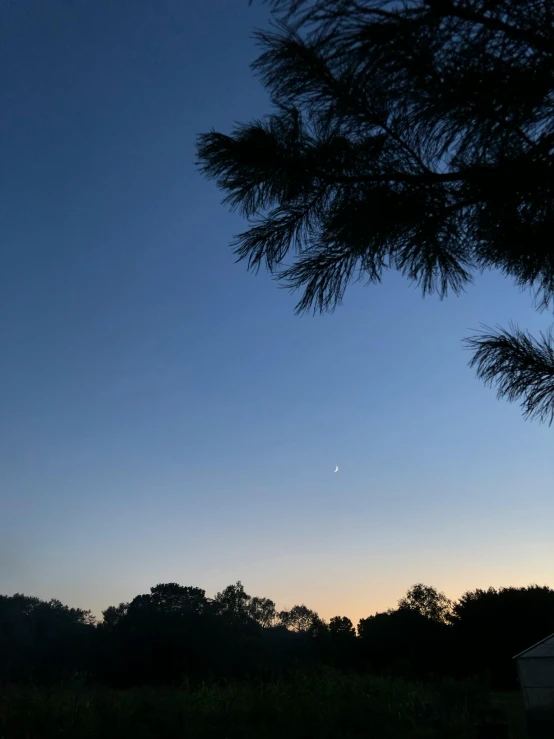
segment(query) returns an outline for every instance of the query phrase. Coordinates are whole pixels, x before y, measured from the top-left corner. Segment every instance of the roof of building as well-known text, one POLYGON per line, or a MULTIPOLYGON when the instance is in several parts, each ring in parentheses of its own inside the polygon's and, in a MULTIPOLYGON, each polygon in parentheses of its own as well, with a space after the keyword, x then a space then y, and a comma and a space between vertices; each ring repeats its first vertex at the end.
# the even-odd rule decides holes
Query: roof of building
POLYGON ((526 658, 554 658, 554 634, 551 634, 542 640, 514 656, 513 659, 526 658))

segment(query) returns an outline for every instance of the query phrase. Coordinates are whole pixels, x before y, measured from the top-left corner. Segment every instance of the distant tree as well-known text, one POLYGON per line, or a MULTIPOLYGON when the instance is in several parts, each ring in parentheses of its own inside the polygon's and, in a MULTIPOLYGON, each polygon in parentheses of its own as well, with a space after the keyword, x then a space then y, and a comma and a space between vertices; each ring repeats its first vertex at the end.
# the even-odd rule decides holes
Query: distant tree
POLYGON ((329 626, 329 631, 332 636, 342 638, 356 638, 356 632, 351 620, 346 617, 335 616, 330 619, 329 626))
POLYGON ((166 612, 181 612, 202 614, 208 605, 208 601, 205 594, 205 590, 196 587, 182 586, 175 583, 168 583, 166 584, 159 584, 151 588, 150 601, 153 607, 166 612))
POLYGON ((234 622, 243 622, 250 619, 251 596, 246 593, 243 584, 239 581, 236 583, 228 586, 222 591, 216 594, 213 600, 216 609, 218 613, 224 615, 234 622))
POLYGON ((114 628, 119 624, 126 615, 129 607, 129 603, 121 603, 117 606, 110 606, 102 612, 103 619, 101 623, 103 628, 114 628))
POLYGON ((417 583, 399 602, 399 607, 359 620, 357 637, 349 618, 334 616, 328 624, 314 611, 302 604, 280 612, 274 624, 274 602, 265 598, 250 598, 240 581, 224 589, 212 600, 206 598, 204 589, 163 582, 127 602, 106 609, 98 626, 89 611, 68 607, 54 599, 47 601, 23 595, 0 596, 0 684, 9 680, 51 684, 85 674, 98 682, 123 688, 135 685, 179 685, 185 680, 194 687, 207 681, 255 679, 267 680, 326 664, 340 670, 364 670, 416 679, 433 679, 439 675, 454 677, 487 676, 495 689, 514 688, 517 680, 512 656, 554 632, 554 589, 541 585, 469 591, 453 604, 437 589, 417 583))
POLYGON ((280 623, 289 629, 299 632, 308 632, 312 629, 316 628, 320 625, 321 620, 316 612, 303 605, 295 605, 288 611, 284 610, 278 613, 280 623))
POLYGON ((418 583, 410 588, 406 594, 398 603, 398 608, 408 610, 414 611, 434 621, 443 623, 447 622, 451 613, 452 603, 442 592, 438 592, 436 588, 418 583))
POLYGON ((326 637, 324 641, 322 639, 322 655, 325 661, 336 667, 350 669, 358 665, 357 652, 357 639, 355 629, 350 619, 346 617, 335 616, 331 618, 326 629, 326 637))
MULTIPOLYGON (((352 281, 379 282, 386 269, 397 269, 426 293, 459 293, 480 270, 493 269, 512 279, 518 287, 532 289, 541 308, 554 305, 554 12, 551 0, 326 0, 273 0, 276 27, 256 34, 263 51, 252 66, 271 96, 274 111, 265 118, 237 126, 231 135, 212 131, 199 137, 198 155, 200 170, 220 186, 227 204, 249 220, 249 228, 235 239, 236 254, 255 270, 263 265, 287 286, 304 291, 296 310, 334 310, 352 281)), ((554 340, 548 332, 537 341, 516 327, 509 331, 487 329, 468 340, 479 378, 497 386, 499 397, 521 401, 525 415, 551 421, 554 417, 554 340)))
POLYGON ((391 674, 401 675, 408 678, 419 679, 430 675, 444 672, 450 661, 447 651, 450 643, 448 625, 422 614, 418 609, 401 608, 385 612, 360 620, 358 627, 358 633, 363 656, 372 669, 391 674))
POLYGON ((90 663, 94 628, 94 619, 89 611, 65 606, 58 600, 43 601, 35 597, 16 594, 12 596, 0 596, 0 680, 34 680, 38 682, 49 682, 68 678, 77 672, 85 670, 90 663))
POLYGON ((327 638, 329 632, 328 631, 329 627, 325 620, 316 613, 309 627, 307 633, 313 638, 321 640, 327 638))
POLYGON ((488 674, 494 686, 500 688, 514 688, 516 684, 516 670, 512 657, 554 632, 554 590, 545 586, 532 585, 527 587, 510 587, 482 589, 467 592, 454 604, 452 620, 459 650, 456 660, 458 667, 467 674, 488 674))
POLYGON ((264 627, 271 627, 275 622, 277 617, 275 604, 271 599, 260 597, 253 597, 250 601, 247 607, 248 613, 257 623, 264 627))
POLYGON ((180 681, 185 675, 191 679, 198 679, 211 670, 215 672, 225 660, 225 626, 222 619, 219 626, 216 610, 201 588, 185 586, 172 582, 159 584, 151 588, 149 593, 136 596, 130 603, 108 608, 104 611, 98 637, 99 656, 97 661, 99 674, 107 681, 123 687, 135 684, 151 683, 174 684, 180 681))

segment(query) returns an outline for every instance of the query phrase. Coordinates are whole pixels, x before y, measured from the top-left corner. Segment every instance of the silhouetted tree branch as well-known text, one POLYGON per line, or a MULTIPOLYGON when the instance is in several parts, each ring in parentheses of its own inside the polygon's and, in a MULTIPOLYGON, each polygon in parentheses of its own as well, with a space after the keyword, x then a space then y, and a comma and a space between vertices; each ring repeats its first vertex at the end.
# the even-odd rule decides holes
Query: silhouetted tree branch
POLYGON ((499 397, 511 402, 520 401, 525 416, 548 422, 550 426, 554 418, 554 346, 552 333, 542 333, 538 340, 527 333, 514 326, 510 332, 500 328, 495 331, 486 327, 483 332, 465 340, 468 347, 475 352, 470 364, 476 368, 478 377, 489 385, 496 385, 499 397))
MULTIPOLYGON (((237 256, 255 270, 263 264, 285 287, 302 292, 296 311, 333 311, 341 302, 352 281, 379 282, 385 270, 396 269, 427 293, 460 293, 478 270, 497 269, 521 287, 532 287, 543 307, 551 306, 554 296, 554 13, 551 0, 407 0, 398 4, 383 0, 272 0, 274 28, 256 33, 262 51, 252 66, 271 96, 273 111, 265 118, 237 126, 229 135, 213 131, 198 137, 198 165, 225 193, 225 202, 249 220, 249 228, 233 241, 237 256)), ((552 397, 545 374, 519 373, 516 385, 506 363, 484 364, 482 351, 475 366, 493 369, 504 397, 531 397, 528 415, 545 420, 552 397), (526 381, 532 382, 527 395, 523 387, 526 381)))

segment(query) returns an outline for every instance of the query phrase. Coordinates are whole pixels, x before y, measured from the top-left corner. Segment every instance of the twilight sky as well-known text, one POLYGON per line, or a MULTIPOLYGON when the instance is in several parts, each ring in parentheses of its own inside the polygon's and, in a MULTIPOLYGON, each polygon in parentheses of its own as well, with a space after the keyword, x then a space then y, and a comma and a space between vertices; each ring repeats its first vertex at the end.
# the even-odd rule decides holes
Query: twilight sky
POLYGON ((245 225, 220 206, 221 194, 195 171, 195 135, 213 128, 228 131, 234 122, 268 113, 267 97, 247 66, 256 54, 250 31, 266 22, 266 7, 246 0, 29 0, 0 6, 0 150, 0 593, 23 592, 92 609, 95 613, 168 580, 206 588, 209 596, 240 578, 250 594, 272 597, 280 608, 304 602, 325 617, 345 614, 355 620, 394 605, 410 585, 421 580, 457 597, 467 588, 536 583, 553 585, 554 428, 523 421, 518 407, 501 402, 475 379, 460 341, 481 323, 506 325, 512 319, 535 331, 548 325, 549 316, 534 314, 531 298, 497 276, 485 275, 461 298, 423 300, 419 292, 393 273, 379 287, 351 287, 344 306, 331 316, 294 317, 295 299, 264 274, 253 276, 235 262, 228 242, 245 225))

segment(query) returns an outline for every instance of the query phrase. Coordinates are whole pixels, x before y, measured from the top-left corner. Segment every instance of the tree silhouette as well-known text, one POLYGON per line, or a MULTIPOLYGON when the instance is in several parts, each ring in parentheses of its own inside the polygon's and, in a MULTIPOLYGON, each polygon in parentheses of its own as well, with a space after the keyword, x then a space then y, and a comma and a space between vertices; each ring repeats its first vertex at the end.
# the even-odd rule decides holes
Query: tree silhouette
POLYGON ((236 623, 245 622, 251 618, 250 612, 251 596, 245 592, 244 587, 239 580, 236 584, 230 585, 214 597, 213 602, 216 609, 220 615, 224 615, 230 620, 236 623))
POLYGON ((308 632, 313 628, 318 626, 321 620, 316 612, 303 605, 295 605, 288 611, 284 610, 278 613, 281 624, 294 631, 299 632, 308 632))
MULTIPOLYGON (((379 282, 386 269, 397 269, 426 293, 460 293, 478 270, 495 269, 512 279, 518 287, 533 289, 540 307, 551 307, 554 296, 554 17, 551 0, 407 0, 401 4, 377 0, 274 0, 275 29, 256 33, 262 52, 252 66, 271 96, 274 111, 265 118, 237 126, 230 136, 213 130, 198 137, 199 169, 225 192, 225 203, 248 219, 250 227, 233 242, 238 257, 255 270, 263 265, 289 288, 303 291, 296 310, 328 311, 340 304, 351 281, 379 282), (292 251, 293 264, 283 264, 292 251)), ((554 345, 549 334, 536 343, 517 330, 480 333, 469 339, 478 376, 497 387, 500 397, 521 401, 526 415, 550 421, 554 418, 554 345)))
POLYGON ((122 620, 126 615, 129 607, 129 603, 121 603, 117 606, 110 606, 102 612, 103 620, 102 626, 106 628, 115 628, 122 620))
POLYGON ((510 333, 500 328, 496 331, 486 328, 481 335, 466 339, 467 346, 475 352, 470 364, 475 367, 480 378, 488 385, 496 384, 499 397, 504 397, 511 401, 522 399, 521 405, 525 416, 530 418, 534 417, 551 424, 553 419, 554 375, 554 342, 551 331, 542 334, 538 340, 514 325, 510 333))
POLYGON ((332 665, 336 667, 350 669, 358 666, 357 641, 356 632, 351 620, 346 617, 335 616, 331 618, 327 627, 325 635, 322 635, 324 639, 322 653, 324 659, 332 665))
POLYGON ((165 612, 174 612, 202 614, 208 606, 208 601, 205 594, 205 590, 195 587, 185 586, 181 586, 176 583, 170 583, 157 585, 151 589, 150 600, 153 607, 165 612))
POLYGON ((408 608, 398 608, 360 620, 358 630, 363 656, 372 669, 389 674, 401 675, 414 679, 425 678, 435 673, 447 673, 451 666, 448 657, 449 627, 444 623, 431 619, 416 609, 408 608))
POLYGON ((90 666, 91 661, 94 631, 94 619, 89 611, 67 607, 55 599, 46 602, 34 597, 17 594, 11 596, 0 595, 0 680, 35 680, 39 682, 48 682, 66 679, 90 666))
POLYGON ((418 583, 410 588, 407 593, 398 603, 399 610, 407 610, 414 611, 434 621, 441 623, 447 622, 451 613, 452 603, 445 595, 432 586, 428 586, 418 583))
POLYGON ((259 597, 254 596, 248 604, 247 609, 249 616, 262 626, 267 627, 273 626, 277 618, 275 603, 271 600, 267 598, 259 597))
POLYGON ((349 618, 336 616, 331 618, 329 624, 329 631, 331 635, 340 638, 350 639, 356 636, 356 632, 351 620, 349 618))
POLYGON ((460 647, 455 661, 466 674, 487 673, 495 686, 501 688, 513 688, 516 684, 516 674, 512 657, 518 653, 554 632, 554 591, 550 587, 533 586, 517 588, 513 587, 481 589, 466 592, 454 605, 452 618, 456 644, 460 647))
POLYGON ((394 609, 359 620, 357 636, 348 617, 334 616, 327 624, 316 612, 302 604, 281 612, 276 626, 272 600, 247 595, 240 580, 210 599, 201 588, 163 582, 127 602, 105 609, 102 621, 96 625, 89 611, 70 608, 56 600, 46 601, 24 595, 0 596, 0 681, 47 683, 89 678, 95 683, 125 688, 136 685, 182 685, 184 681, 193 688, 209 682, 237 680, 271 680, 323 666, 349 672, 356 670, 423 680, 447 677, 488 677, 494 689, 516 688, 516 670, 511 657, 554 631, 554 590, 547 587, 533 586, 468 591, 453 604, 435 588, 416 583, 394 609))

